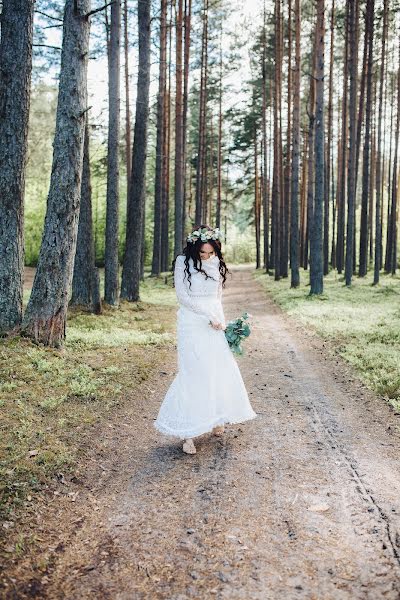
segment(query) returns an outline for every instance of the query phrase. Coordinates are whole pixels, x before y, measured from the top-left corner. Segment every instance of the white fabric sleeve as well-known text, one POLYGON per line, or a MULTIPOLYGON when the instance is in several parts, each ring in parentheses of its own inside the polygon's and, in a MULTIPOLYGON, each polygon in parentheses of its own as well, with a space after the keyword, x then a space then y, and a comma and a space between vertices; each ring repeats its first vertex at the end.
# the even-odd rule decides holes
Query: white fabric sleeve
POLYGON ((187 274, 184 282, 185 272, 185 266, 183 258, 179 255, 176 259, 174 273, 174 280, 176 295, 179 303, 194 312, 203 316, 212 321, 218 321, 216 315, 209 313, 201 303, 201 298, 199 297, 191 296, 188 292, 187 285, 187 274))
POLYGON ((219 300, 222 300, 222 280, 221 276, 220 276, 218 288, 217 296, 219 300))

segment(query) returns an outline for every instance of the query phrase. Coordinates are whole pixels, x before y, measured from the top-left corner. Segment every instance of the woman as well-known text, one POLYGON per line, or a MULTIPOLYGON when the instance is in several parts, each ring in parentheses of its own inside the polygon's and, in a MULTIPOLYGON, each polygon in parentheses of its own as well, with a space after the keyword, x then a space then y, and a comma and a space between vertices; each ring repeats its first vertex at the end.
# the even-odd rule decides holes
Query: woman
POLYGON ((221 302, 222 290, 225 285, 227 269, 221 252, 220 231, 203 225, 189 235, 182 255, 176 256, 174 270, 174 281, 177 298, 180 305, 177 316, 178 373, 167 392, 153 426, 162 433, 183 439, 183 452, 190 454, 197 453, 193 438, 211 431, 216 435, 223 435, 224 424, 241 422, 257 417, 251 406, 238 366, 225 337, 225 319, 221 302))

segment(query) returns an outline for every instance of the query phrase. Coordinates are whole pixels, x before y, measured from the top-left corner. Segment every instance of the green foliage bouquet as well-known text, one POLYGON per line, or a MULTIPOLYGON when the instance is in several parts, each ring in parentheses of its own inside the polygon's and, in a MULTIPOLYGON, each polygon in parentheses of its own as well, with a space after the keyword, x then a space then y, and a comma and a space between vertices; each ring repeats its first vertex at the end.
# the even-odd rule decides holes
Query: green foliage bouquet
POLYGON ((225 332, 225 336, 227 340, 231 350, 234 354, 241 355, 243 354, 243 349, 241 345, 242 340, 250 336, 251 330, 250 325, 247 321, 250 316, 246 311, 242 316, 233 321, 229 321, 226 327, 225 332))

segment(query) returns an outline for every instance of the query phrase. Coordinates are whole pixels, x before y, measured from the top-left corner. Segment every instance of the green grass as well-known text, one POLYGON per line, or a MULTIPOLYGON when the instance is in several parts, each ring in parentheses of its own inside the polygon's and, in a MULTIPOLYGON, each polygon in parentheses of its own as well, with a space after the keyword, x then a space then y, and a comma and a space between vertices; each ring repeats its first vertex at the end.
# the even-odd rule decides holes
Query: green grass
POLYGON ((60 471, 64 473, 72 472, 81 458, 80 435, 104 419, 156 369, 175 340, 174 332, 176 304, 174 288, 162 278, 147 277, 141 288, 141 303, 122 303, 119 308, 104 308, 103 314, 97 316, 72 310, 68 314, 66 343, 62 351, 35 345, 27 339, 14 338, 0 340, 0 517, 12 519, 17 509, 23 507, 27 494, 38 492, 60 471))
POLYGON ((400 411, 400 277, 382 276, 379 286, 372 286, 372 274, 364 278, 354 277, 352 287, 346 287, 342 277, 333 272, 324 279, 324 294, 320 296, 309 296, 308 274, 303 272, 301 276, 301 286, 296 289, 290 289, 290 280, 284 279, 277 282, 272 277, 257 271, 255 276, 282 309, 323 338, 332 341, 340 355, 348 361, 367 385, 381 395, 387 398, 396 409, 400 411))

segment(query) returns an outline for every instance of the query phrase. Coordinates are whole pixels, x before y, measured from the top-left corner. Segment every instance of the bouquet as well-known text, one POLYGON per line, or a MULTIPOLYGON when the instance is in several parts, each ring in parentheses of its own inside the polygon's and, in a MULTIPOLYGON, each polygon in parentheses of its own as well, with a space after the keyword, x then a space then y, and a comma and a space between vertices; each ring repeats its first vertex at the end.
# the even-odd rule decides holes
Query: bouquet
POLYGON ((233 321, 229 321, 226 327, 225 332, 225 336, 228 342, 230 348, 233 353, 239 355, 243 355, 243 349, 241 345, 242 340, 250 336, 251 330, 249 323, 247 321, 250 316, 246 311, 242 316, 233 321))

